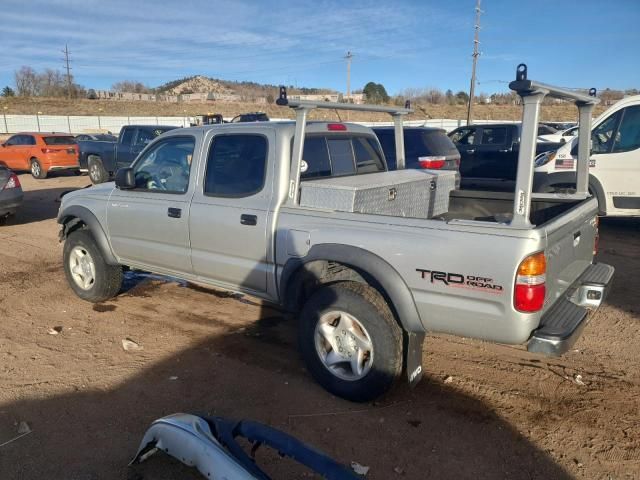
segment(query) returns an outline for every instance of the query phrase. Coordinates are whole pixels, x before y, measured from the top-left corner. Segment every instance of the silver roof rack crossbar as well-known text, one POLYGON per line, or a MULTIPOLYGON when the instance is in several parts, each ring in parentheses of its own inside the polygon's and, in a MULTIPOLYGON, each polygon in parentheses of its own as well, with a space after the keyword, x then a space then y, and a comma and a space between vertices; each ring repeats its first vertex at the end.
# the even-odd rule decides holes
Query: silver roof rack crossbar
POLYGON ((296 111, 296 121, 293 146, 288 197, 288 202, 295 205, 299 205, 300 171, 304 146, 304 140, 308 113, 314 109, 345 110, 386 113, 392 116, 394 123, 394 130, 397 165, 398 169, 405 169, 405 155, 403 131, 403 116, 412 113, 409 102, 403 108, 364 104, 360 105, 345 103, 299 100, 288 100, 286 87, 281 86, 279 90, 279 97, 275 103, 280 106, 288 106, 296 111))
POLYGON ((588 165, 590 153, 590 138, 592 114, 593 108, 600 101, 596 97, 596 90, 591 88, 588 95, 534 81, 527 78, 527 68, 526 64, 519 64, 516 70, 516 80, 511 82, 509 86, 512 90, 516 91, 522 99, 523 105, 522 127, 516 181, 512 226, 520 228, 531 228, 530 218, 531 200, 539 195, 532 194, 537 135, 540 107, 543 99, 548 96, 574 102, 579 112, 578 157, 576 176, 576 191, 574 195, 560 194, 544 195, 544 198, 568 198, 583 199, 588 196, 588 165))

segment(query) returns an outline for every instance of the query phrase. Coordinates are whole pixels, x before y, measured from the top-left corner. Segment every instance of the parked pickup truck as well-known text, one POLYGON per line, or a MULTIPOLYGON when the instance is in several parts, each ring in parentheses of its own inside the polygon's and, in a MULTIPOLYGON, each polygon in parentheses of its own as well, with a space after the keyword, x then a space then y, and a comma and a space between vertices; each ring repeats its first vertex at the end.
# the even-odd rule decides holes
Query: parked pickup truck
POLYGON ((167 131, 178 128, 174 126, 144 125, 130 125, 122 127, 117 142, 93 141, 81 140, 77 141, 79 148, 79 158, 80 168, 88 171, 92 183, 97 184, 108 181, 119 168, 129 166, 146 145, 156 137, 167 131))
MULTIPOLYGON (((588 311, 603 302, 614 268, 592 262, 597 242, 597 204, 579 180, 576 194, 531 194, 537 115, 543 96, 537 83, 523 79, 519 68, 519 79, 510 85, 526 98, 516 192, 452 191, 447 210, 430 218, 351 212, 308 206, 301 197, 311 187, 365 177, 373 184, 399 175, 426 176, 427 170, 405 170, 402 119, 411 110, 392 107, 288 100, 283 86, 278 103, 295 109, 296 121, 205 126, 170 131, 150 143, 130 168, 119 169, 114 183, 108 183, 64 195, 57 219, 61 227, 64 269, 69 285, 81 299, 98 303, 119 294, 125 268, 140 269, 252 295, 281 306, 297 317, 300 351, 310 373, 328 392, 355 401, 368 401, 386 392, 403 373, 413 386, 422 376, 422 348, 426 332, 442 332, 510 344, 527 344, 530 351, 551 355, 563 354, 576 340, 588 321, 588 311), (308 113, 317 108, 386 112, 394 117, 397 171, 385 172, 378 141, 370 128, 347 123, 306 122, 308 113)), ((597 99, 545 85, 544 93, 575 101, 581 110, 591 108, 597 99)), ((386 208, 390 202, 403 201, 401 187, 388 180, 383 198, 376 197, 368 206, 386 208)), ((439 170, 432 174, 437 177, 456 173, 439 170)), ((427 198, 439 191, 431 182, 427 198)))
MULTIPOLYGON (((496 123, 494 124, 482 124, 460 127, 450 132, 449 136, 460 153, 461 157, 460 164, 461 186, 465 189, 483 189, 509 191, 513 191, 518 164, 518 158, 522 127, 522 123, 496 123)), ((562 143, 540 141, 536 142, 536 153, 558 149, 562 143)), ((539 129, 545 126, 539 126, 537 134, 541 134, 539 129)))
MULTIPOLYGON (((609 108, 595 120, 591 132, 591 153, 589 161, 589 190, 598 200, 600 214, 608 216, 640 216, 640 95, 624 98, 609 108)), ((578 147, 578 137, 553 152, 549 151, 536 157, 536 166, 534 180, 534 191, 565 191, 575 183, 578 147)))

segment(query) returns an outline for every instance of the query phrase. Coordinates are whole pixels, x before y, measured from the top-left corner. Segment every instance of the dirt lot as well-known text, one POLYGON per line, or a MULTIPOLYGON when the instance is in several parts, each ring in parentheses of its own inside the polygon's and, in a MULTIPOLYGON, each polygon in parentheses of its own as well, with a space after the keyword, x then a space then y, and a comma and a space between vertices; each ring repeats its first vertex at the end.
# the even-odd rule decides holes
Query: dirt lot
MULTIPOLYGON (((87 177, 59 176, 39 182, 22 175, 26 203, 15 219, 0 229, 0 445, 16 436, 19 423, 25 420, 33 432, 0 447, 1 479, 146 479, 199 478, 193 471, 161 454, 134 468, 126 467, 151 420, 176 411, 204 412, 238 418, 252 418, 286 430, 346 463, 353 461, 372 467, 367 478, 580 479, 640 479, 640 299, 640 220, 602 220, 600 259, 616 266, 618 276, 606 305, 595 315, 574 350, 558 360, 536 357, 519 348, 444 336, 430 336, 425 345, 426 378, 414 391, 402 386, 374 404, 352 404, 328 395, 305 373, 295 349, 295 328, 273 309, 250 298, 236 298, 222 292, 139 275, 129 277, 126 292, 110 302, 95 306, 79 300, 65 284, 55 218, 60 192, 89 184, 87 177), (145 349, 135 352, 122 350, 121 339, 132 338, 145 349), (61 325, 62 332, 52 336, 47 330, 61 325)), ((265 463, 276 479, 306 478, 287 461, 268 455, 265 463)))

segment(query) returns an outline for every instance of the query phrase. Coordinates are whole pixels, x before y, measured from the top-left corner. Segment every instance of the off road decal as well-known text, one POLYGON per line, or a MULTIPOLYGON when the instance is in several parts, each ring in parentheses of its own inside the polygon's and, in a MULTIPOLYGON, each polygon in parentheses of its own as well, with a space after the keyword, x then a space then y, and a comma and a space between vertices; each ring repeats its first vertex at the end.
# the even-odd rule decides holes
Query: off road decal
POLYGON ((422 279, 430 281, 430 283, 440 283, 448 287, 459 288, 465 288, 482 291, 489 293, 501 294, 504 291, 501 285, 495 284, 492 278, 488 277, 472 275, 465 275, 456 273, 437 271, 422 269, 415 269, 420 274, 422 279))

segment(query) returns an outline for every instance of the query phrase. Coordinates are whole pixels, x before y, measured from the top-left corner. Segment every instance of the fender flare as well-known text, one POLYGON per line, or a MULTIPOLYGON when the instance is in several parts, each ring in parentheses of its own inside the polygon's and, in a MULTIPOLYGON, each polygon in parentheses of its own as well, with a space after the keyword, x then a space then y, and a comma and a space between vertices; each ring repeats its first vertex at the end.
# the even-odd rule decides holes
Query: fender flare
POLYGON ((422 375, 422 348, 425 336, 425 330, 420 318, 412 293, 402 277, 391 265, 375 254, 358 247, 339 244, 320 244, 312 246, 305 257, 291 258, 284 265, 279 283, 279 289, 284 306, 291 310, 296 310, 298 287, 300 282, 296 282, 299 273, 304 272, 299 268, 313 261, 334 261, 348 266, 365 276, 381 289, 393 312, 404 331, 404 356, 405 368, 409 383, 413 386, 419 381, 422 375))
POLYGON ((79 222, 86 224, 95 240, 97 245, 101 252, 106 262, 111 265, 119 265, 119 263, 114 255, 105 232, 102 226, 94 214, 90 210, 85 207, 73 205, 66 208, 58 214, 57 222, 63 226, 60 232, 60 241, 63 241, 79 222))
MULTIPOLYGON (((538 192, 547 187, 557 184, 575 184, 576 180, 576 171, 568 171, 566 172, 556 172, 550 173, 536 172, 534 175, 534 191, 538 192)), ((606 214, 606 198, 603 187, 598 179, 589 173, 588 186, 595 195, 598 201, 599 214, 604 215, 606 214)))

